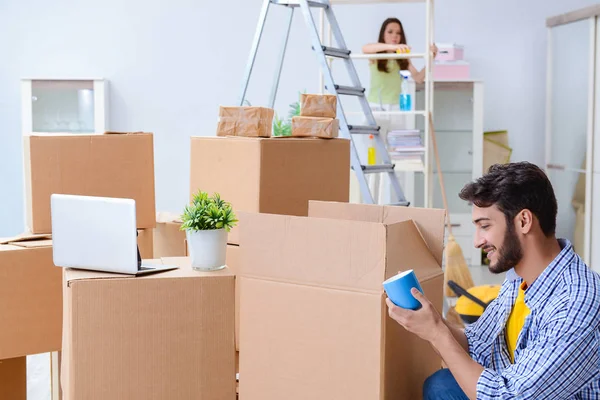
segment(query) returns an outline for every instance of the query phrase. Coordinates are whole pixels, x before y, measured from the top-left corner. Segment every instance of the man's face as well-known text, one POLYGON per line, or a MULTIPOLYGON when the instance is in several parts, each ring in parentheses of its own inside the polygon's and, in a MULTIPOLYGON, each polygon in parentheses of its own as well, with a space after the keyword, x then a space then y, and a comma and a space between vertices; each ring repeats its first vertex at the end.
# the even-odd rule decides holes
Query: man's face
POLYGON ((515 229, 513 220, 508 225, 505 216, 495 205, 485 208, 481 208, 474 205, 472 213, 473 221, 476 226, 475 247, 483 249, 490 261, 489 270, 493 273, 499 274, 507 271, 514 267, 521 261, 523 254, 521 243, 515 229))

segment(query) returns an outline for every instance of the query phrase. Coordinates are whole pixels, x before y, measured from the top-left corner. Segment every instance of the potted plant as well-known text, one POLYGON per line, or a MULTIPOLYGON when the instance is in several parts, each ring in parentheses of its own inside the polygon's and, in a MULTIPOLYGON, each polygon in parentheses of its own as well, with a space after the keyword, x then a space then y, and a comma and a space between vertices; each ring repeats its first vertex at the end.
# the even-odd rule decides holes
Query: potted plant
POLYGON ((228 232, 238 222, 230 204, 221 199, 217 192, 210 198, 207 192, 199 191, 194 195, 190 204, 185 207, 182 216, 181 230, 185 230, 191 259, 192 267, 197 270, 210 271, 222 269, 225 265, 228 232))

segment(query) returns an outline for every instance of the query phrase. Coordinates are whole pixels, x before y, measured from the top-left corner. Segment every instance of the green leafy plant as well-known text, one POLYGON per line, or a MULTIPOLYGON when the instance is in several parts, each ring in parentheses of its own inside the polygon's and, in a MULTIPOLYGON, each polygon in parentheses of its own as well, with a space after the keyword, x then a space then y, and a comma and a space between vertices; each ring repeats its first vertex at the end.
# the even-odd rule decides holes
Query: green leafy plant
POLYGON ((279 118, 277 114, 274 116, 273 127, 273 136, 291 136, 291 123, 282 119, 279 118))
POLYGON ((295 116, 299 116, 301 111, 300 102, 298 101, 295 102, 289 105, 288 117, 290 120, 295 116))
POLYGON ((238 221, 230 204, 222 199, 218 193, 213 194, 210 198, 208 193, 199 190, 194 196, 190 204, 185 206, 184 211, 181 217, 182 221, 181 230, 188 230, 193 231, 223 229, 229 232, 231 228, 235 226, 238 221))
MULTIPOLYGON (((291 136, 292 130, 292 117, 300 115, 300 102, 299 100, 289 105, 288 116, 287 120, 282 119, 276 114, 274 118, 273 125, 273 136, 291 136)), ((299 95, 300 98, 300 92, 299 95)))

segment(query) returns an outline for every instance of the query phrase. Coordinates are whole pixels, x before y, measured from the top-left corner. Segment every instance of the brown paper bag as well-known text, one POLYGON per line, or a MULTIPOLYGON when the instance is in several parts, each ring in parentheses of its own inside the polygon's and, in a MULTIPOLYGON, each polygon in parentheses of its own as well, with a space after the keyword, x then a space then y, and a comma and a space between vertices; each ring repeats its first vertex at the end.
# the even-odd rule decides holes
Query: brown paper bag
POLYGON ((272 122, 274 114, 274 110, 269 108, 261 107, 228 107, 220 106, 219 115, 219 122, 217 128, 217 136, 236 136, 259 137, 270 137, 272 133, 272 122))
POLYGON ((339 122, 337 119, 313 117, 296 116, 292 118, 292 137, 307 137, 330 138, 334 138, 338 137, 339 127, 339 122))
POLYGON ((337 97, 333 95, 301 94, 300 116, 317 117, 332 118, 336 118, 337 102, 337 97))

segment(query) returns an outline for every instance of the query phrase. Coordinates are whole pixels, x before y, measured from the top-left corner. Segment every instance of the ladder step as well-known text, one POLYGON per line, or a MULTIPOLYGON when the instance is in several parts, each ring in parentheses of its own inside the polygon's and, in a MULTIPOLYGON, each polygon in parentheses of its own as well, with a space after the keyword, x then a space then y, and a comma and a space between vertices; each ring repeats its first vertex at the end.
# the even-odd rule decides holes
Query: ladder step
MULTIPOLYGON (((271 0, 269 1, 273 4, 280 5, 291 7, 299 7, 300 5, 300 1, 298 0, 271 0)), ((328 8, 328 4, 322 3, 318 1, 308 1, 308 3, 310 7, 321 8, 328 8)))
POLYGON ((384 164, 380 165, 361 165, 364 174, 371 174, 389 172, 393 172, 395 165, 393 164, 384 164))
POLYGON ((407 207, 411 204, 410 203, 409 201, 404 201, 402 202, 386 204, 389 206, 398 206, 407 207))
POLYGON ((380 132, 380 127, 378 126, 368 126, 352 125, 348 125, 348 128, 351 134, 378 135, 380 132))
MULTIPOLYGON (((325 46, 321 46, 322 49, 325 55, 327 56, 340 58, 347 59, 350 57, 351 51, 349 50, 336 48, 325 46)), ((314 51, 314 46, 313 49, 314 51)))
MULTIPOLYGON (((335 84, 334 87, 337 93, 341 95, 362 96, 364 96, 365 88, 347 86, 339 85, 335 84)), ((327 86, 326 87, 328 90, 327 86)))

